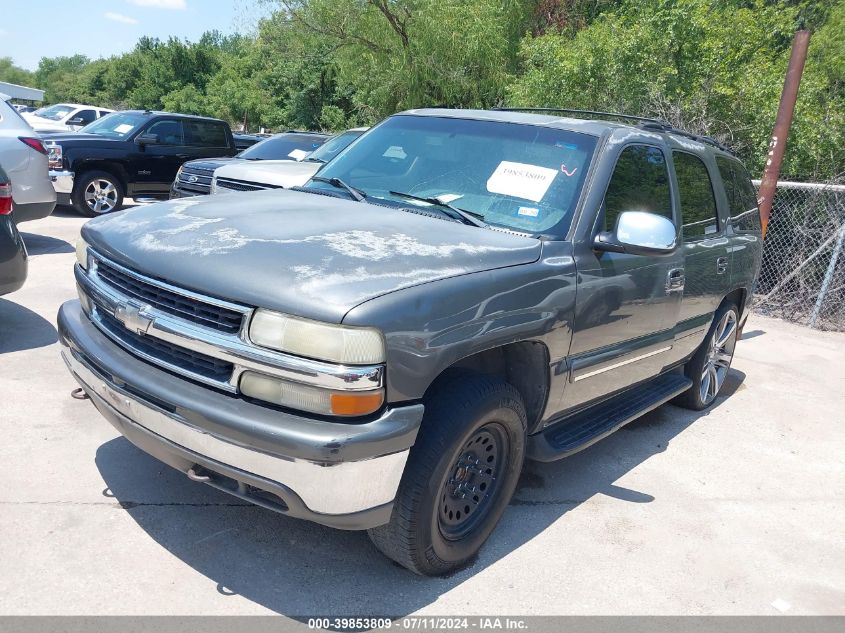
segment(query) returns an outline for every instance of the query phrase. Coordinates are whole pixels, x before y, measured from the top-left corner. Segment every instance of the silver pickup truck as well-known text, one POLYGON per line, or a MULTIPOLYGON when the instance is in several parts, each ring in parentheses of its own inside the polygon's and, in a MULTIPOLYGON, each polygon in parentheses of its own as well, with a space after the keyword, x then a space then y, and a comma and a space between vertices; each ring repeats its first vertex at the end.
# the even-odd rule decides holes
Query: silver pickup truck
POLYGON ((344 529, 367 529, 378 550, 417 573, 437 576, 469 563, 488 538, 511 499, 525 458, 546 461, 567 457, 668 400, 700 410, 715 401, 729 369, 761 258, 761 230, 754 190, 742 164, 720 144, 652 120, 583 120, 550 113, 429 109, 404 112, 384 120, 330 162, 302 188, 168 201, 93 220, 83 227, 75 271, 80 298, 62 305, 58 317, 63 359, 99 411, 132 443, 197 480, 281 513, 344 529))

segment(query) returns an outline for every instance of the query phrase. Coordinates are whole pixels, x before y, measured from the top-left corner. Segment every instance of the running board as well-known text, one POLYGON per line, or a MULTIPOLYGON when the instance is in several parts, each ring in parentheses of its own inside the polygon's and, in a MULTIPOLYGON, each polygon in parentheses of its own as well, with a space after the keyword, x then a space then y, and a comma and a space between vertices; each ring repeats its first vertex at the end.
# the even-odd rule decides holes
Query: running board
POLYGON ((527 458, 543 462, 554 461, 571 455, 589 446, 690 388, 692 381, 685 376, 677 373, 667 373, 639 386, 592 406, 573 415, 554 423, 543 431, 529 437, 527 458))

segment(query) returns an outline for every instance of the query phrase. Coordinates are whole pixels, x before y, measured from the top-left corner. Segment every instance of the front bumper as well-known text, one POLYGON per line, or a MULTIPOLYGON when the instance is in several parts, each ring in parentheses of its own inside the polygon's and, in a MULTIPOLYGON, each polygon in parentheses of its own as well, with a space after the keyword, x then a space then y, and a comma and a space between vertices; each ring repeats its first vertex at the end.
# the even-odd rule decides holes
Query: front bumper
POLYGON ((410 448, 414 441, 423 415, 421 404, 390 409, 376 420, 356 425, 306 418, 256 404, 173 375, 144 362, 115 345, 90 322, 77 300, 63 304, 57 319, 63 357, 70 370, 100 412, 128 439, 146 452, 197 479, 264 507, 341 529, 367 529, 387 522, 410 448))

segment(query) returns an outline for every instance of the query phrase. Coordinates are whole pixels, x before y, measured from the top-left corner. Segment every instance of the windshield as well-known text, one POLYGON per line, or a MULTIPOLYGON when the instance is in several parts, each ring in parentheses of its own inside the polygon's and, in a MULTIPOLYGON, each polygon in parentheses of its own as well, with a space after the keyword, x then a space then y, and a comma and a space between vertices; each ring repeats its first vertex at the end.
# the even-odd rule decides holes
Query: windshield
POLYGON ((116 139, 124 139, 130 136, 142 126, 149 118, 149 117, 139 113, 123 112, 118 112, 105 115, 79 130, 82 133, 93 134, 116 139))
POLYGON ((300 161, 325 142, 326 136, 304 134, 284 133, 263 140, 255 144, 238 154, 238 158, 249 160, 293 160, 300 161))
POLYGON ((53 120, 59 120, 63 118, 75 109, 74 107, 68 105, 59 104, 38 109, 33 114, 42 118, 53 120))
POLYGON ((306 160, 325 163, 330 160, 349 145, 353 141, 363 134, 364 130, 350 130, 334 137, 330 139, 308 156, 306 160))
POLYGON ((337 178, 367 195, 405 207, 416 206, 435 208, 432 204, 390 192, 399 192, 423 198, 434 198, 482 218, 486 223, 535 234, 557 227, 556 233, 566 232, 571 220, 596 143, 595 137, 565 130, 526 124, 426 116, 397 115, 374 128, 319 172, 323 182, 311 181, 308 186, 316 189, 338 191, 325 180, 337 178))

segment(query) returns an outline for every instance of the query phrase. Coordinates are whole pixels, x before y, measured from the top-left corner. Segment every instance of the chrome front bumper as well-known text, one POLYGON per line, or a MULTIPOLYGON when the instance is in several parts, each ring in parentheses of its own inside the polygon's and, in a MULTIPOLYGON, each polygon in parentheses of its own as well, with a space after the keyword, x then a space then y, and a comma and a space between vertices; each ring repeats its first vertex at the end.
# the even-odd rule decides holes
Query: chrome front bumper
POLYGON ((54 188, 57 194, 68 194, 72 193, 74 181, 74 172, 68 171, 49 170, 49 175, 54 188))
POLYGON ((124 436, 147 452, 193 477, 253 502, 287 514, 344 529, 366 529, 387 522, 409 452, 421 422, 423 406, 417 405, 388 409, 378 420, 359 424, 347 424, 308 419, 251 403, 168 374, 135 358, 112 343, 85 317, 78 300, 63 304, 58 318, 62 355, 69 369, 97 408, 124 436), (268 492, 279 501, 268 504, 268 492))

